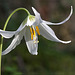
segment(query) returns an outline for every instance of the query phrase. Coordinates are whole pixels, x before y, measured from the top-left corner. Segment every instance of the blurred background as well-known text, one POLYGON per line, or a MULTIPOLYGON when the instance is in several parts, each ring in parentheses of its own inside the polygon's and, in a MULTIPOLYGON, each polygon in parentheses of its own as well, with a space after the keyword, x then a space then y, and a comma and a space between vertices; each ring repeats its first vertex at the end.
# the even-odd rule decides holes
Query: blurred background
MULTIPOLYGON (((75 75, 75 23, 75 12, 73 12, 73 14, 70 19, 70 20, 63 24, 59 26, 50 26, 54 31, 58 38, 62 40, 71 40, 73 41, 69 44, 64 44, 50 41, 46 39, 41 36, 39 36, 39 41, 38 55, 36 56, 29 53, 25 43, 24 38, 21 42, 15 49, 8 54, 4 56, 2 56, 2 75, 75 75)), ((34 14, 31 8, 31 7, 35 7, 37 10, 41 15, 42 19, 53 22, 60 22, 67 18, 70 12, 71 7, 72 5, 74 9, 75 7, 75 0, 0 0, 0 29, 3 29, 3 27, 7 18, 11 12, 17 8, 22 7, 28 9, 31 14, 34 14)), ((6 29, 7 30, 12 31, 17 29, 25 18, 26 18, 27 14, 23 11, 18 11, 18 12, 14 14, 10 20, 6 29)), ((3 50, 7 48, 11 42, 13 38, 9 39, 4 39, 4 41, 3 50)))

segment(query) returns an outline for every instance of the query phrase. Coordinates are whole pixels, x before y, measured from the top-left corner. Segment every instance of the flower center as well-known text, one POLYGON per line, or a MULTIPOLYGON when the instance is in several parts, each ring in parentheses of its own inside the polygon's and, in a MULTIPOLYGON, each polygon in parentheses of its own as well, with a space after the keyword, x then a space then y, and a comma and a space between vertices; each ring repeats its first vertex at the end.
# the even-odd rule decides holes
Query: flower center
POLYGON ((35 16, 31 15, 29 15, 29 20, 31 21, 35 21, 35 16))
POLYGON ((39 36, 40 34, 39 29, 37 25, 34 29, 34 26, 31 27, 33 28, 30 27, 31 36, 31 40, 34 40, 34 43, 38 43, 40 41, 37 41, 37 40, 36 31, 39 36))

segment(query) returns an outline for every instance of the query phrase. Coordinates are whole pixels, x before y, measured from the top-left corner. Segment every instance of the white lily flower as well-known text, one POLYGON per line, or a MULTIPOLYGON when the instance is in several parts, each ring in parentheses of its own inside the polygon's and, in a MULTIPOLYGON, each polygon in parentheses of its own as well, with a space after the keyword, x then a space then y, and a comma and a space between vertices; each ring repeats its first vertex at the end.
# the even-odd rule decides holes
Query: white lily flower
POLYGON ((14 38, 11 43, 8 47, 8 48, 3 51, 2 54, 3 55, 7 54, 8 53, 12 50, 18 45, 19 45, 23 37, 24 36, 26 43, 27 46, 30 53, 34 55, 37 55, 38 54, 37 49, 38 51, 38 43, 39 43, 38 39, 38 35, 41 35, 47 39, 53 41, 64 43, 66 44, 72 42, 70 41, 65 41, 59 40, 56 36, 54 32, 47 24, 52 25, 59 25, 64 23, 69 20, 70 16, 71 17, 73 10, 71 5, 71 11, 69 16, 63 21, 59 23, 54 23, 42 20, 39 13, 32 7, 33 13, 34 11, 35 16, 31 15, 29 15, 25 21, 23 21, 19 28, 15 31, 4 31, 0 29, 0 34, 5 38, 10 38, 14 36, 14 38))

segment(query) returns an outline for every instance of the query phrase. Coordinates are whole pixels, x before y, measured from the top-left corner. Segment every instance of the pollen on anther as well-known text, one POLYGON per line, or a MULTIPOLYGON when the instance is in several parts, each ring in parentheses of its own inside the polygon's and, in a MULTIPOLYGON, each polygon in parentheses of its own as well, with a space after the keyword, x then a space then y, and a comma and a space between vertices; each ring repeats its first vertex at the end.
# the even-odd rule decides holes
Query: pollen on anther
POLYGON ((39 29, 37 25, 36 27, 36 31, 38 34, 39 36, 40 34, 39 29))
POLYGON ((32 28, 30 28, 31 36, 31 40, 33 40, 33 33, 32 28))

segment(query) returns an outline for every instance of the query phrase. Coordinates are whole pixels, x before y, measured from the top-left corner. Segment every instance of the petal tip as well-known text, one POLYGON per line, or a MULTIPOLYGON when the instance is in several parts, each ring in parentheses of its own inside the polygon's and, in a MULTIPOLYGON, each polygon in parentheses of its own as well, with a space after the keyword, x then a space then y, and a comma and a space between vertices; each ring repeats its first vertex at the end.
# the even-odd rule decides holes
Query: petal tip
POLYGON ((71 43, 71 39, 70 41, 67 41, 67 43, 71 43))
POLYGON ((71 10, 73 8, 71 5, 71 10))
POLYGON ((34 7, 31 8, 34 9, 34 7))
POLYGON ((61 42, 65 44, 71 43, 71 40, 69 41, 61 42))
POLYGON ((32 7, 32 10, 35 11, 35 9, 36 8, 32 7))
POLYGON ((73 6, 71 6, 71 15, 73 12, 73 6))
POLYGON ((38 55, 38 52, 34 53, 32 54, 34 55, 38 55))
POLYGON ((32 9, 35 15, 38 15, 36 14, 40 15, 39 14, 37 11, 33 6, 32 9))

